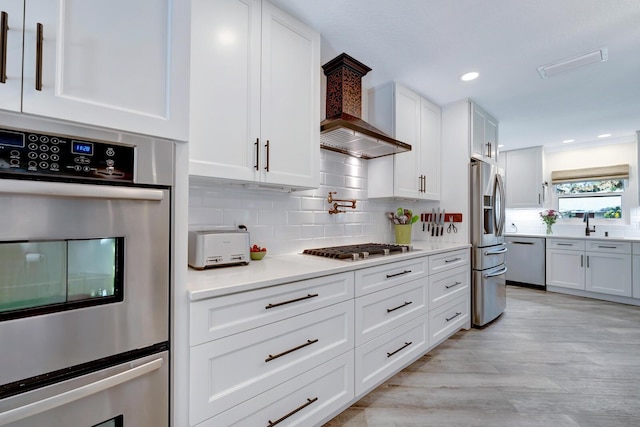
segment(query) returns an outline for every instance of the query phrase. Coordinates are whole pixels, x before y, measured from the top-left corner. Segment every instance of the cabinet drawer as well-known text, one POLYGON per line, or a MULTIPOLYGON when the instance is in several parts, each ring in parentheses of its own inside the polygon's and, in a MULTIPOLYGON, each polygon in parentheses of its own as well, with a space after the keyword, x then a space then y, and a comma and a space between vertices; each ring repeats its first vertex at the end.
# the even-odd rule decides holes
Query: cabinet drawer
POLYGON ((291 426, 307 426, 318 425, 329 414, 341 408, 354 398, 354 385, 353 381, 354 369, 353 351, 349 351, 299 376, 226 411, 198 425, 198 427, 240 426, 267 426, 289 415, 282 425, 291 426))
POLYGON ((429 310, 439 307, 444 304, 457 298, 464 295, 468 296, 470 292, 470 275, 468 267, 465 266, 435 274, 429 277, 429 310))
POLYGON ((393 330, 355 349, 355 385, 356 397, 376 386, 426 352, 428 345, 428 333, 427 316, 420 316, 393 330))
POLYGON ((200 345, 191 348, 190 367, 190 399, 192 423, 198 423, 244 401, 353 348, 353 301, 346 301, 335 305, 200 345))
POLYGON ((424 277, 404 284, 360 297, 355 300, 355 335, 356 346, 360 345, 397 327, 416 316, 427 314, 427 283, 428 279, 424 277))
POLYGON ((429 268, 430 266, 429 274, 434 274, 443 271, 458 267, 462 265, 468 265, 470 261, 470 249, 463 249, 460 250, 433 255, 429 257, 429 268))
POLYGON ((190 309, 190 345, 195 345, 234 334, 249 329, 297 315, 353 298, 354 278, 353 272, 349 272, 306 280, 252 291, 219 297, 192 303, 190 309))
POLYGON ((355 275, 355 295, 359 296, 394 286, 417 278, 426 276, 428 269, 428 257, 422 257, 414 259, 396 262, 379 266, 356 270, 355 275))
POLYGON ((635 255, 640 255, 640 243, 635 243, 635 241, 632 245, 632 253, 635 255))
POLYGON ((586 241, 586 251, 594 251, 608 253, 616 253, 631 254, 631 243, 625 242, 601 240, 599 241, 586 241))
POLYGON ((577 250, 585 250, 585 241, 578 239, 546 239, 546 248, 549 249, 577 250))
POLYGON ((446 339, 465 326, 470 319, 470 298, 467 296, 462 296, 434 310, 429 312, 429 323, 430 345, 433 347, 446 339))

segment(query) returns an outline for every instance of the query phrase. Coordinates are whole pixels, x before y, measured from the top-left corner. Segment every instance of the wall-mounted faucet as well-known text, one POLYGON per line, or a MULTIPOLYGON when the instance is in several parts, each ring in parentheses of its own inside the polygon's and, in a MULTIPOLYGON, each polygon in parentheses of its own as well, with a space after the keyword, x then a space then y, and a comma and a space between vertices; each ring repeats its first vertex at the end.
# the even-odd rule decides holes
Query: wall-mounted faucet
POLYGON ((586 236, 590 236, 591 233, 595 233, 595 226, 594 224, 593 229, 590 229, 589 224, 589 218, 590 214, 589 212, 585 212, 583 222, 586 222, 585 235, 586 236))

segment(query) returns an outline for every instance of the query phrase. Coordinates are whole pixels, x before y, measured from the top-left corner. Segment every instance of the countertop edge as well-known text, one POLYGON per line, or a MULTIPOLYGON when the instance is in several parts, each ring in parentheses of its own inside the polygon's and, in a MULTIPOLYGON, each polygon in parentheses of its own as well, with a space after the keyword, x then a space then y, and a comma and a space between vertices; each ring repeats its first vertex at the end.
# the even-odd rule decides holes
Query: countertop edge
POLYGON ((576 239, 588 241, 590 240, 613 241, 627 242, 630 243, 636 242, 640 242, 640 237, 615 237, 593 236, 560 235, 535 234, 521 233, 506 233, 504 237, 540 238, 551 239, 571 239, 576 240, 576 239))
POLYGON ((204 270, 188 269, 188 298, 192 302, 264 288, 287 283, 351 271, 411 259, 463 249, 472 247, 470 243, 445 243, 413 242, 414 251, 387 257, 380 257, 354 262, 329 259, 296 253, 273 256, 268 255, 262 261, 252 261, 249 265, 224 267, 204 270))

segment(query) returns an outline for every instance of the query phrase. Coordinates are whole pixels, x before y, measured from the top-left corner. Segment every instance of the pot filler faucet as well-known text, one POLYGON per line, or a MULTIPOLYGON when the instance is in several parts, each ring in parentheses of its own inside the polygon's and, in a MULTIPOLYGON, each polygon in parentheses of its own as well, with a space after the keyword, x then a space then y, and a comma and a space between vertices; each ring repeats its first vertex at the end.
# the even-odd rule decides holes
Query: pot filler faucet
POLYGON ((589 224, 589 218, 590 214, 589 212, 585 212, 583 222, 586 222, 585 235, 586 236, 590 236, 591 233, 595 233, 595 226, 594 224, 593 229, 590 229, 589 224))

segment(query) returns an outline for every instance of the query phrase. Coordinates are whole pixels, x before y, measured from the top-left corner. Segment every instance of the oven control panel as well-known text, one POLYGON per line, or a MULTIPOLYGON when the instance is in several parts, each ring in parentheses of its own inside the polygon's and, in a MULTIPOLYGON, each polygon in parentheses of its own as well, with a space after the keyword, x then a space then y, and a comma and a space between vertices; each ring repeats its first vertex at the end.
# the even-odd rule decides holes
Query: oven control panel
POLYGON ((119 182, 133 182, 134 176, 134 147, 95 140, 78 138, 69 136, 41 133, 15 129, 0 128, 0 174, 10 174, 36 176, 118 181, 119 182))

